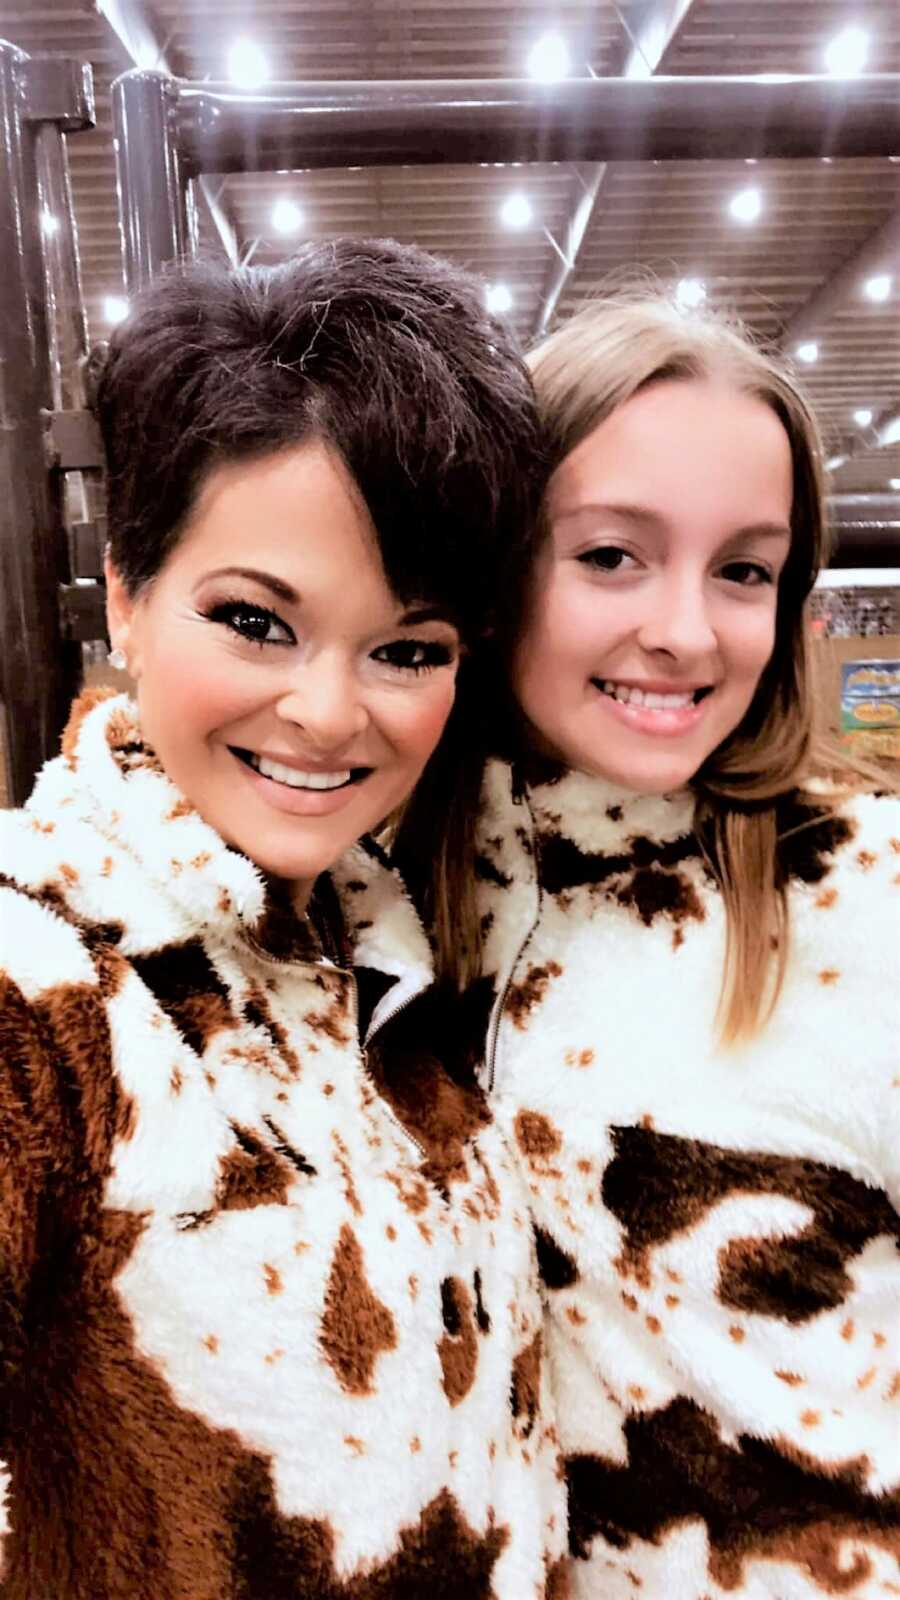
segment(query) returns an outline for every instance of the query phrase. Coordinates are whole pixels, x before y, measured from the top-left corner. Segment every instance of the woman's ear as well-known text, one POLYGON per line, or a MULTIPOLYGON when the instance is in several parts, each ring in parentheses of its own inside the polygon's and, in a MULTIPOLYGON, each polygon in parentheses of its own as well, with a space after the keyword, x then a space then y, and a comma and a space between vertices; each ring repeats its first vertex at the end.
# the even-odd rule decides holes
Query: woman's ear
POLYGON ((124 659, 125 669, 132 678, 137 678, 139 671, 135 622, 135 600, 129 593, 107 550, 104 561, 104 570, 106 586, 106 606, 107 626, 112 649, 119 652, 124 659))

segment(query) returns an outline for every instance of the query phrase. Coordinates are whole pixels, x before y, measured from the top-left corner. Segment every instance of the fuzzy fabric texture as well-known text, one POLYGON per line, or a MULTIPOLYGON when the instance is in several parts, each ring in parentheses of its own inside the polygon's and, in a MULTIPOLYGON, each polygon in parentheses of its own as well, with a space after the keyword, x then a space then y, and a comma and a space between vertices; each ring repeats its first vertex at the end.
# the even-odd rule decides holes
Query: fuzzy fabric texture
POLYGON ((575 772, 528 789, 498 763, 488 774, 480 832, 480 888, 489 973, 481 994, 489 1040, 486 1077, 494 1114, 518 1151, 536 1217, 551 1361, 568 1482, 574 1594, 588 1600, 800 1600, 837 1595, 874 1600, 900 1594, 900 1000, 900 806, 893 798, 859 795, 830 812, 811 795, 784 802, 780 866, 789 885, 790 951, 785 986, 773 1019, 754 1042, 724 1051, 717 1043, 716 1014, 726 941, 722 900, 693 835, 693 796, 637 797, 575 772))
POLYGON ((546 1379, 534 1245, 523 1181, 478 1091, 454 1083, 434 1053, 411 1049, 411 1006, 401 1047, 392 1048, 393 1013, 430 985, 428 945, 399 881, 374 852, 359 845, 331 873, 355 956, 353 973, 313 957, 276 891, 251 863, 228 848, 171 785, 144 744, 129 700, 81 700, 59 756, 45 768, 27 807, 2 819, 0 910, 0 1398, 4 1600, 385 1600, 561 1597, 566 1591, 565 1495, 546 1379), (369 1058, 357 1039, 358 1003, 364 995, 372 1016, 369 1058))

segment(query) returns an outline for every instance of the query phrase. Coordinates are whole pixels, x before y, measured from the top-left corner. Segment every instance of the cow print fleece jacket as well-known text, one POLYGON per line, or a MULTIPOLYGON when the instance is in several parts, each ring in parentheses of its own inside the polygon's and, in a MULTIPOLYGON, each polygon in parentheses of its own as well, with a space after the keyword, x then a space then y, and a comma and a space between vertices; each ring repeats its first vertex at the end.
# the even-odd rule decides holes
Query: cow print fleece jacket
POLYGON ((566 1592, 564 1487, 544 1376, 534 1242, 523 1183, 476 1086, 457 1083, 407 1026, 401 1048, 391 1048, 391 1016, 431 981, 427 942, 397 879, 372 848, 355 847, 330 874, 353 954, 353 972, 315 952, 275 887, 216 835, 172 786, 143 742, 130 701, 122 696, 78 703, 60 757, 47 765, 26 808, 3 818, 0 902, 0 1439, 4 1600, 550 1600, 566 1592), (357 1015, 370 1012, 370 1049, 360 1048, 357 1015))
POLYGON ((491 1015, 486 1072, 495 1117, 514 1144, 530 1187, 547 1312, 548 1341, 568 1483, 574 1594, 582 1600, 786 1600, 839 1595, 874 1600, 900 1595, 900 1002, 900 808, 894 799, 863 794, 828 809, 809 794, 783 803, 780 863, 789 894, 790 952, 785 985, 773 1019, 754 1041, 726 1051, 717 1044, 716 1015, 725 947, 724 905, 694 835, 692 795, 638 797, 574 772, 528 787, 499 762, 489 769, 480 828, 480 895, 488 948, 480 1014, 491 1015))

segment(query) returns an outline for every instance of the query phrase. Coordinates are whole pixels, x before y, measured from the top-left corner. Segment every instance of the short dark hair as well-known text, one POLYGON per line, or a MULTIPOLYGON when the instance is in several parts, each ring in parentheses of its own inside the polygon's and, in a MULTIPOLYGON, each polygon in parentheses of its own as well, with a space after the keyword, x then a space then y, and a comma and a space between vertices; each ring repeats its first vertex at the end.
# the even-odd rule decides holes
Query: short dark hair
POLYGON ((471 637, 491 622, 508 564, 524 569, 546 473, 531 381, 510 331, 487 313, 480 279, 418 248, 389 241, 341 237, 308 245, 278 267, 233 269, 213 261, 194 262, 162 275, 139 294, 127 319, 115 330, 97 383, 96 404, 108 461, 108 523, 112 562, 132 594, 154 578, 175 546, 206 474, 219 463, 257 456, 317 438, 339 453, 364 498, 376 529, 387 578, 398 598, 436 604, 471 637))

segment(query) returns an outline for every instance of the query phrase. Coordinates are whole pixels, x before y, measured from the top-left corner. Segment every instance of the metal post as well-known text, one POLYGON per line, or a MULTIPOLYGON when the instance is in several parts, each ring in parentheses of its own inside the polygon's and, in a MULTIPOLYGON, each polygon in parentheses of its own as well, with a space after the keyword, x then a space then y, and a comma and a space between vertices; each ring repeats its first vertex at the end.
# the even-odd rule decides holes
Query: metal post
POLYGON ((187 192, 187 180, 176 137, 174 110, 177 97, 177 83, 164 73, 134 70, 117 79, 112 88, 113 123, 115 132, 120 222, 126 287, 131 293, 146 284, 164 265, 193 253, 196 229, 187 192))
POLYGON ((0 537, 0 726, 11 802, 20 804, 29 793, 37 766, 56 751, 59 733, 79 682, 80 650, 61 638, 57 595, 67 573, 67 552, 57 485, 48 474, 41 411, 51 403, 42 252, 36 198, 35 132, 24 120, 28 89, 28 56, 0 41, 0 257, 4 268, 0 288, 0 537))

